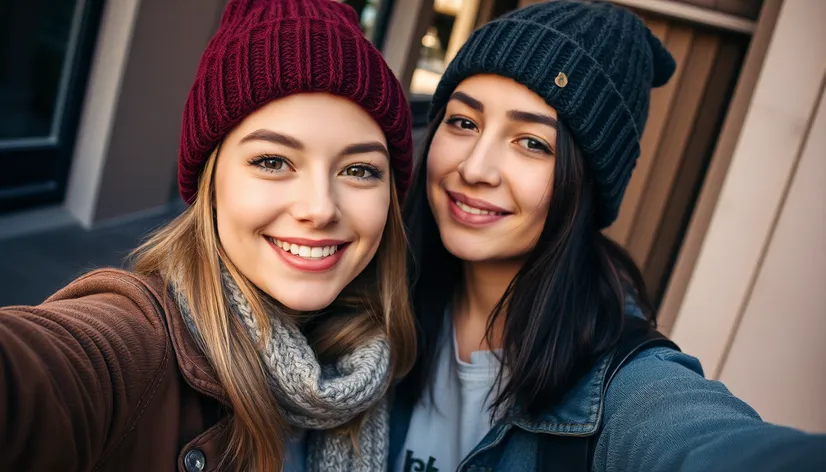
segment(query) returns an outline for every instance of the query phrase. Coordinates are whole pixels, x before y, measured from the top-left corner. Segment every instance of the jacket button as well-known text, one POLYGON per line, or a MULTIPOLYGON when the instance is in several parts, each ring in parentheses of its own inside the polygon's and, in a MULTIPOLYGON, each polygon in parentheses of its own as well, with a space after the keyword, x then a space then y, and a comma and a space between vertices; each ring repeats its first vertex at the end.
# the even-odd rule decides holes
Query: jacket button
POLYGON ((189 450, 186 454, 184 458, 184 464, 186 468, 187 472, 201 472, 205 469, 206 463, 206 458, 204 454, 200 449, 195 448, 189 450))

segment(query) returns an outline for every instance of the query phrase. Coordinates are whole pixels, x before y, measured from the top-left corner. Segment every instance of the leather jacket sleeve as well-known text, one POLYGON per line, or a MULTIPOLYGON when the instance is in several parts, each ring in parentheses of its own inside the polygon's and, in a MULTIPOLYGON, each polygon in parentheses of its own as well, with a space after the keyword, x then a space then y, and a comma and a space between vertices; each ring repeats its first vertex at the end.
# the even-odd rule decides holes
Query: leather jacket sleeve
POLYGON ((135 276, 117 270, 100 270, 83 276, 38 306, 0 308, 0 470, 91 470, 115 451, 125 436, 129 434, 161 383, 167 363, 175 361, 163 319, 159 314, 156 299, 135 276))

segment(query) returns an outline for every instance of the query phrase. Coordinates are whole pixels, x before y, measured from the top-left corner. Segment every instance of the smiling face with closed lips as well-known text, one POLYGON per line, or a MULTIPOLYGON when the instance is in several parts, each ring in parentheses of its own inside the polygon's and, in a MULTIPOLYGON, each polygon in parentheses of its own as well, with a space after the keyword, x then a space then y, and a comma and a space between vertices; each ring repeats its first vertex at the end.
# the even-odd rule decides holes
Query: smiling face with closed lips
POLYGON ((532 91, 510 79, 492 75, 477 75, 467 79, 458 86, 448 102, 443 120, 434 135, 427 158, 427 193, 431 209, 438 225, 442 241, 448 251, 464 261, 506 260, 522 257, 535 246, 548 214, 555 165, 556 111, 532 91))
POLYGON ((377 252, 387 220, 390 201, 390 164, 385 137, 381 129, 368 113, 351 101, 327 93, 304 93, 271 102, 245 118, 222 142, 216 166, 214 201, 219 239, 228 257, 243 275, 260 289, 287 307, 299 311, 319 310, 331 304, 346 285, 362 272, 377 252))

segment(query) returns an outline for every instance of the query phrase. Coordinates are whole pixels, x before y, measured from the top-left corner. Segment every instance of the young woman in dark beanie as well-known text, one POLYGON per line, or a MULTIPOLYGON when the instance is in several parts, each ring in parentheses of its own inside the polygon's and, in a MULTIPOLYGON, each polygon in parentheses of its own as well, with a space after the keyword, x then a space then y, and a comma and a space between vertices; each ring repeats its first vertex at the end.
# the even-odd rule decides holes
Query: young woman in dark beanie
POLYGON ((639 271, 625 252, 599 232, 613 222, 640 151, 639 144, 647 116, 651 88, 666 84, 676 67, 672 57, 638 17, 609 3, 554 1, 521 9, 476 30, 446 70, 432 100, 431 128, 404 212, 413 252, 412 295, 419 331, 419 356, 413 370, 396 391, 392 410, 390 471, 595 471, 826 470, 826 439, 763 423, 754 411, 719 383, 703 379, 700 364, 657 333, 639 271))
POLYGON ((412 151, 409 109, 401 87, 379 53, 363 36, 352 8, 329 0, 230 0, 217 32, 207 47, 185 107, 179 159, 179 185, 189 208, 135 251, 135 272, 104 269, 82 276, 38 306, 0 308, 0 471, 278 471, 376 471, 387 467, 389 415, 384 395, 391 381, 409 371, 414 358, 415 330, 406 289, 405 240, 399 203, 409 183, 412 151))

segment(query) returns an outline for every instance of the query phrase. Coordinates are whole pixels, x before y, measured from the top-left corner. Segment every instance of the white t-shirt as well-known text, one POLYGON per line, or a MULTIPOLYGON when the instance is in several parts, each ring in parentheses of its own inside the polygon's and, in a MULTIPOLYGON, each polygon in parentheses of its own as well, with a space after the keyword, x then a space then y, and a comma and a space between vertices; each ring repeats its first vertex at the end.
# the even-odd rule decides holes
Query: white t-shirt
POLYGON ((445 341, 441 343, 436 364, 434 380, 431 384, 433 396, 428 389, 414 408, 404 446, 393 469, 397 472, 444 472, 455 471, 461 462, 485 436, 492 426, 489 408, 494 396, 489 394, 494 383, 499 363, 492 351, 472 351, 469 364, 459 359, 452 322, 445 341))

